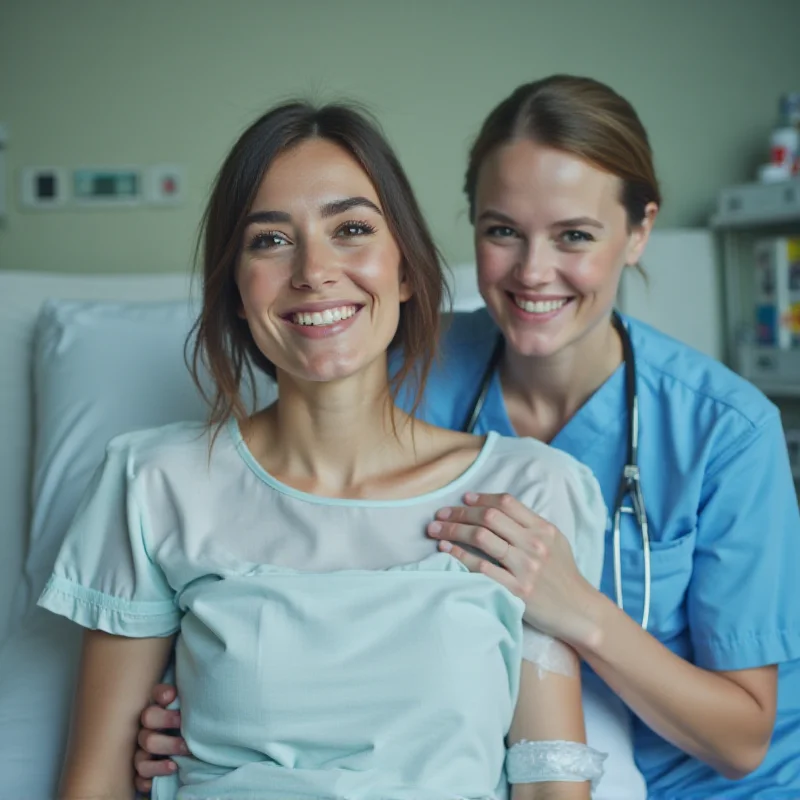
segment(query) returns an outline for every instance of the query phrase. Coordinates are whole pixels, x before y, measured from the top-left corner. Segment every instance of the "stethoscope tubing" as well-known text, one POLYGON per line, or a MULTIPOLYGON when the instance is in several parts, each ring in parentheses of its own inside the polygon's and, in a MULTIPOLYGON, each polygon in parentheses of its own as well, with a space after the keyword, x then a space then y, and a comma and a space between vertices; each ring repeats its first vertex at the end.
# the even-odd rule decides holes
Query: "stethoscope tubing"
MULTIPOLYGON (((613 560, 615 595, 617 606, 624 611, 621 554, 621 514, 628 513, 635 517, 642 537, 644 594, 641 626, 646 630, 649 622, 651 595, 651 551, 649 529, 638 461, 639 435, 639 401, 636 382, 636 361, 629 333, 620 315, 615 310, 612 315, 612 323, 619 334, 622 345, 625 370, 625 388, 628 423, 627 452, 613 513, 613 560), (625 505, 625 496, 630 496, 631 505, 625 505)), ((503 357, 505 342, 503 335, 499 334, 488 363, 480 381, 480 387, 462 427, 464 431, 472 433, 483 409, 495 373, 503 357)))

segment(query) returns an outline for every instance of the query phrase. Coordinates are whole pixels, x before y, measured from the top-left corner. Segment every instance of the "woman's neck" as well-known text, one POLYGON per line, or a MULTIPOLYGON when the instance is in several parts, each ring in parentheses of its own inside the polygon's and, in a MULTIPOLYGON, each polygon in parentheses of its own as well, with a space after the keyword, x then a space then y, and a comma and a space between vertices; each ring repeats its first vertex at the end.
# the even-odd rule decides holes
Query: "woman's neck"
POLYGON ((618 333, 609 320, 597 324, 576 342, 547 357, 528 357, 506 350, 501 370, 501 379, 508 412, 515 430, 519 436, 533 436, 547 442, 551 441, 588 399, 613 373, 623 360, 622 344, 618 333))
POLYGON ((283 372, 278 375, 279 400, 270 408, 253 417, 243 434, 253 454, 269 473, 297 487, 315 493, 329 495, 346 494, 383 473, 411 450, 409 417, 393 407, 384 364, 343 380, 321 383, 297 381, 283 372))

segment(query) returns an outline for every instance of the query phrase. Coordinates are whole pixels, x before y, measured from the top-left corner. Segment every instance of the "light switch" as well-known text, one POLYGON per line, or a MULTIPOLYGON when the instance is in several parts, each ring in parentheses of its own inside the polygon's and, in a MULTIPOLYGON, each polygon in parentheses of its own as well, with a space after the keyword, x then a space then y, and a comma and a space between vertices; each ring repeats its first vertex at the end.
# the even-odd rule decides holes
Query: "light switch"
POLYGON ((45 209, 61 208, 65 203, 68 196, 66 173, 64 169, 56 167, 28 167, 21 170, 21 187, 20 198, 22 206, 26 208, 45 209))

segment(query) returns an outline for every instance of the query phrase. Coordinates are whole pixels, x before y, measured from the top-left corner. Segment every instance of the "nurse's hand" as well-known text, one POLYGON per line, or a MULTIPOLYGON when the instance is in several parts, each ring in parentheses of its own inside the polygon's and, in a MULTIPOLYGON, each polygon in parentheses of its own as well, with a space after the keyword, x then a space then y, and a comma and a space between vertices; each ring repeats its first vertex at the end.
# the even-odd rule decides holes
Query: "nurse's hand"
POLYGON ((185 755, 189 753, 186 743, 178 733, 182 721, 179 710, 168 710, 167 707, 176 699, 177 693, 175 687, 167 684, 160 684, 155 687, 152 697, 154 704, 149 706, 142 712, 140 720, 141 726, 138 736, 138 748, 134 757, 135 777, 135 785, 138 792, 148 794, 152 787, 152 778, 169 775, 175 772, 177 768, 176 762, 164 757, 172 755, 185 755))
POLYGON ((581 644, 596 630, 586 614, 596 591, 581 575, 576 565, 569 542, 556 527, 537 515, 510 494, 477 494, 469 493, 464 496, 465 507, 447 507, 439 510, 427 528, 428 535, 439 540, 439 549, 450 553, 474 572, 480 572, 499 582, 526 603, 525 621, 537 629, 569 644, 581 644))

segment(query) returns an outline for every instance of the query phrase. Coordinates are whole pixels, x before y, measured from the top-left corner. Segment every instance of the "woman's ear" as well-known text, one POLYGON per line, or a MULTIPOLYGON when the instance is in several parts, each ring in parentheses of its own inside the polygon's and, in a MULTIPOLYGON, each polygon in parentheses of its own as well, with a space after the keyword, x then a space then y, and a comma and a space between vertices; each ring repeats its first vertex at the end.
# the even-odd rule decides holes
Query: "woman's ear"
POLYGON ((407 276, 408 272, 405 263, 402 263, 400 269, 399 298, 401 303, 406 302, 413 296, 413 289, 407 276))
POLYGON ((654 225, 659 208, 655 202, 651 202, 646 205, 645 210, 644 217, 631 231, 628 244, 625 263, 628 264, 638 264, 645 249, 654 225))

